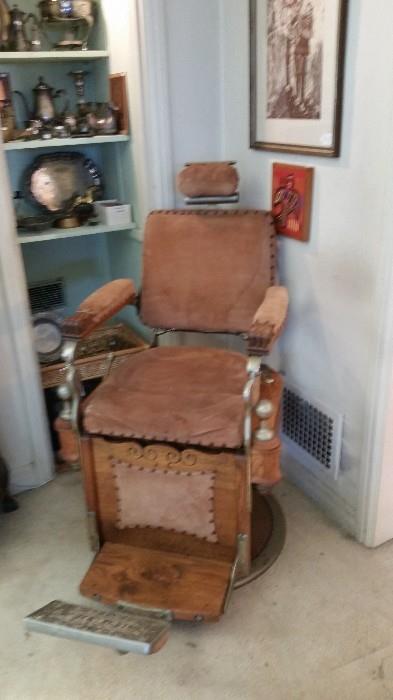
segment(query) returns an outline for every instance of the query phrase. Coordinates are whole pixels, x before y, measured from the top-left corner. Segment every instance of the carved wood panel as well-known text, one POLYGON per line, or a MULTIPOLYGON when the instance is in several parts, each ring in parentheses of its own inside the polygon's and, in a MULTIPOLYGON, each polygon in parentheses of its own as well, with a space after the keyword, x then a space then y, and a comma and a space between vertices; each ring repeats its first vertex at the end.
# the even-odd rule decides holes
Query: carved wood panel
POLYGON ((108 441, 102 438, 93 438, 94 468, 97 494, 99 525, 103 540, 108 542, 160 549, 232 561, 236 552, 238 528, 247 529, 249 518, 245 512, 246 472, 244 458, 232 453, 216 453, 191 449, 178 450, 168 445, 152 444, 145 446, 135 442, 122 442, 108 441), (112 467, 113 461, 117 461, 136 464, 143 468, 152 469, 174 470, 178 472, 194 472, 209 471, 214 473, 214 515, 218 544, 207 542, 194 536, 152 528, 126 528, 121 530, 117 527, 118 513, 118 504, 112 467))

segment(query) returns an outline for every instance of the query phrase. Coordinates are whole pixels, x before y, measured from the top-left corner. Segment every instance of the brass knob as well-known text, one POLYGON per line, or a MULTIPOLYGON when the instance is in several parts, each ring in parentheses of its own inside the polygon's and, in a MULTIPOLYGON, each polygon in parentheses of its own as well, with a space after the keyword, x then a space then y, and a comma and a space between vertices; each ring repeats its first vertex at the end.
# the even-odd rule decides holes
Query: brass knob
POLYGON ((256 413, 258 417, 262 420, 265 420, 271 417, 273 413, 273 405, 271 401, 267 400, 264 400, 260 401, 256 408, 256 413))
POLYGON ((272 440, 274 437, 274 431, 271 430, 267 428, 261 428, 256 432, 255 436, 257 440, 263 442, 272 440))

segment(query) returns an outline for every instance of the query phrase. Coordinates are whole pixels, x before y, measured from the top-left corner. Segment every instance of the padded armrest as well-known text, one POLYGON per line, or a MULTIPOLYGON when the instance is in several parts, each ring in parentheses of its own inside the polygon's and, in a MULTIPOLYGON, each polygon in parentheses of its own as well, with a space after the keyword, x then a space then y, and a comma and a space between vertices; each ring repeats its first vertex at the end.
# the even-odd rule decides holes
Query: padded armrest
POLYGON ((288 293, 286 288, 281 286, 269 287, 266 293, 265 298, 255 315, 250 329, 248 335, 248 353, 251 355, 263 355, 268 353, 279 336, 281 332, 287 316, 288 306, 288 293))
POLYGON ((135 286, 132 280, 123 279, 119 279, 111 282, 98 289, 83 301, 74 315, 66 319, 62 325, 63 335, 67 338, 79 340, 87 336, 106 321, 112 317, 125 306, 135 304, 137 297, 135 286))

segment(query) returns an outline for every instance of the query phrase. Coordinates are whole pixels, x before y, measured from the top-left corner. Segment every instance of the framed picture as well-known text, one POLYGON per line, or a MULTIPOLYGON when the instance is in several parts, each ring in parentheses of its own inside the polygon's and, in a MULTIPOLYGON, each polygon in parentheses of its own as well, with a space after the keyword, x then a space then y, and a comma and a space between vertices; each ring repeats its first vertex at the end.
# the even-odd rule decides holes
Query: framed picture
POLYGON ((0 106, 4 106, 4 103, 11 103, 12 96, 11 91, 10 82, 10 78, 9 73, 0 73, 0 106))
POLYGON ((250 0, 250 126, 251 148, 285 152, 337 157, 340 151, 340 141, 345 45, 348 0, 250 0))
POLYGON ((313 180, 314 168, 280 163, 274 163, 272 177, 272 211, 277 233, 304 242, 309 241, 313 180))
POLYGON ((121 74, 116 74, 110 75, 110 94, 112 103, 116 105, 119 109, 119 133, 125 135, 129 134, 129 113, 128 104, 127 81, 127 75, 123 73, 121 74))

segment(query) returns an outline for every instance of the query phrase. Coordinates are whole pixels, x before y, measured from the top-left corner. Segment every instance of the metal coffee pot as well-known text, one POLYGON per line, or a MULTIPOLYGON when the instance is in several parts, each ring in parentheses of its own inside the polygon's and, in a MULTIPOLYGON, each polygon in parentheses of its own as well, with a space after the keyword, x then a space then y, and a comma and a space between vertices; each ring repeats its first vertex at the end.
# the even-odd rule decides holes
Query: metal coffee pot
POLYGON ((26 13, 19 9, 15 4, 9 13, 10 21, 8 29, 8 47, 10 51, 26 52, 29 51, 39 49, 41 44, 38 38, 37 27, 38 29, 38 20, 33 13, 26 13), (33 20, 34 24, 34 42, 28 39, 25 28, 29 20, 33 20))
POLYGON ((45 83, 43 77, 39 77, 39 82, 33 90, 34 100, 34 106, 32 111, 30 111, 26 98, 20 91, 15 91, 13 92, 21 97, 26 110, 27 121, 40 121, 44 126, 47 125, 52 124, 56 116, 55 99, 62 95, 66 95, 66 91, 62 89, 56 90, 45 83))

